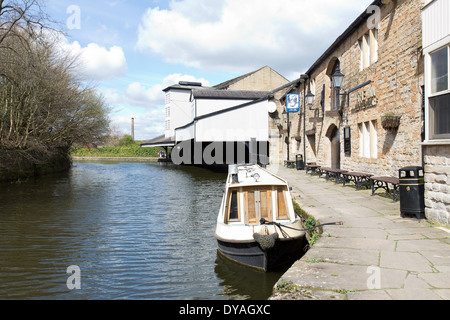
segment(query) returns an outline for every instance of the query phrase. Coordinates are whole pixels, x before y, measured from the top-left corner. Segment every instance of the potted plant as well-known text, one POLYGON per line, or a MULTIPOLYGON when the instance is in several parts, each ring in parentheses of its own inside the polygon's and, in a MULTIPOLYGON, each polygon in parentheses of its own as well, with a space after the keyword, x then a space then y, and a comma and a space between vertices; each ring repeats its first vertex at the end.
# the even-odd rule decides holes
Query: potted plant
POLYGON ((381 117, 382 123, 382 127, 386 130, 397 130, 400 124, 400 122, 401 116, 397 116, 393 114, 388 113, 381 117))

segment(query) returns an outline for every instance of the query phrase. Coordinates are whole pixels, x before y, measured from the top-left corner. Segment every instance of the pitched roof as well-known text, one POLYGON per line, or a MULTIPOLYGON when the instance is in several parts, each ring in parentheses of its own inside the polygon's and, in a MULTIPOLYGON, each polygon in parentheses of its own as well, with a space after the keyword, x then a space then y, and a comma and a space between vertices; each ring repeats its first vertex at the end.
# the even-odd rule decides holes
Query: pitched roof
MULTIPOLYGON (((243 75, 238 77, 213 86, 214 89, 225 90, 229 88, 232 85, 252 75, 257 73, 262 70, 266 68, 270 68, 270 69, 278 74, 282 77, 284 78, 283 76, 268 66, 265 66, 259 69, 243 75)), ((286 81, 288 81, 287 78, 286 81)))
MULTIPOLYGON (((313 71, 325 60, 329 57, 329 55, 341 45, 355 30, 361 26, 361 24, 365 23, 367 18, 373 14, 369 10, 365 9, 367 10, 363 12, 335 41, 319 58, 309 69, 306 74, 310 76, 313 71)), ((384 0, 376 0, 369 6, 380 6, 383 4, 384 0)))
POLYGON ((217 99, 230 99, 251 100, 258 99, 269 95, 269 91, 256 91, 234 90, 225 90, 203 89, 197 90, 192 90, 192 94, 195 99, 206 99, 210 98, 217 99))
POLYGON ((205 87, 201 85, 190 85, 182 84, 178 83, 180 84, 175 84, 168 87, 163 90, 163 92, 166 92, 172 89, 191 90, 197 90, 206 89, 210 89, 210 87, 205 87))

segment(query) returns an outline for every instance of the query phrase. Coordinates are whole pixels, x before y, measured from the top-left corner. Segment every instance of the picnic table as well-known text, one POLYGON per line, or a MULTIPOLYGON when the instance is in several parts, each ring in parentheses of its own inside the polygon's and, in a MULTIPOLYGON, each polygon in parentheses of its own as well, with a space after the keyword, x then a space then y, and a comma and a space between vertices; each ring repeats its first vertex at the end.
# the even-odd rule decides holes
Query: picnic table
POLYGON ((390 183, 392 185, 393 195, 394 202, 398 200, 399 192, 398 185, 399 187, 399 178, 387 176, 382 176, 380 177, 370 177, 370 179, 372 190, 372 196, 374 195, 377 190, 381 188, 386 190, 387 193, 390 194, 390 190, 389 185, 390 183))
POLYGON ((347 172, 343 173, 344 178, 343 181, 343 186, 344 186, 349 182, 354 182, 355 186, 356 186, 356 190, 359 190, 361 186, 365 186, 368 187, 372 184, 371 183, 369 179, 374 175, 371 174, 359 172, 347 172))
POLYGON ((306 168, 306 173, 310 172, 311 173, 311 177, 315 172, 316 174, 317 170, 322 166, 320 166, 315 163, 308 163, 305 168, 306 168))
POLYGON ((284 162, 284 166, 288 168, 295 168, 296 166, 296 161, 290 160, 285 160, 284 162))
POLYGON ((335 179, 335 183, 336 185, 339 181, 344 179, 343 173, 344 175, 347 171, 339 169, 324 167, 326 168, 321 168, 322 174, 325 173, 326 176, 325 177, 328 182, 330 178, 334 178, 335 179))

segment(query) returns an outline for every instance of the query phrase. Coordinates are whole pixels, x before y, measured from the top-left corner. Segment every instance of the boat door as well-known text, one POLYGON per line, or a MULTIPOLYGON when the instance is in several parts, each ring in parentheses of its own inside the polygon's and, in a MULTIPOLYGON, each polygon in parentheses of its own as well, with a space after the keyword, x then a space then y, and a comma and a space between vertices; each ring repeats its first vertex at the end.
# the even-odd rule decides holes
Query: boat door
POLYGON ((243 188, 243 192, 245 207, 245 224, 252 224, 259 223, 262 217, 270 221, 272 218, 272 187, 267 187, 255 188, 243 188))

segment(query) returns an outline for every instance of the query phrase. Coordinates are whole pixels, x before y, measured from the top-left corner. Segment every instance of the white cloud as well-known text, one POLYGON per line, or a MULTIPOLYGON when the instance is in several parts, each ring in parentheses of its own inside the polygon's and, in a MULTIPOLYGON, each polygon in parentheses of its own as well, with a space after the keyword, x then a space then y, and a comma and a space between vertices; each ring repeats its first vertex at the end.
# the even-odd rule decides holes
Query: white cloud
POLYGON ((183 0, 171 2, 169 11, 151 7, 144 14, 139 28, 137 49, 148 50, 160 54, 168 62, 209 69, 219 69, 231 71, 242 72, 256 69, 265 65, 270 65, 282 73, 306 71, 298 68, 308 68, 323 52, 358 16, 372 1, 348 0, 337 1, 333 0, 266 0, 227 0, 215 1, 213 6, 206 6, 202 0, 183 0))
POLYGON ((63 48, 79 58, 80 60, 80 73, 86 78, 90 80, 102 80, 111 79, 125 75, 128 69, 125 55, 123 49, 118 46, 113 46, 109 49, 102 47, 95 43, 91 43, 84 47, 83 47, 76 41, 71 44, 67 43, 63 44, 63 48))
POLYGON ((134 117, 135 121, 135 140, 147 140, 160 135, 164 133, 165 115, 165 95, 162 90, 169 86, 176 84, 180 81, 185 81, 200 82, 205 86, 211 85, 206 79, 200 78, 190 75, 184 75, 176 73, 167 76, 158 84, 149 87, 144 84, 137 82, 130 83, 122 92, 116 88, 100 88, 101 92, 109 104, 114 107, 111 117, 113 124, 118 126, 123 133, 130 134, 131 126, 131 118, 134 117))
POLYGON ((111 120, 113 125, 118 127, 121 133, 126 134, 131 134, 131 118, 134 117, 135 140, 139 141, 151 139, 165 133, 164 130, 165 111, 166 110, 162 109, 144 112, 136 113, 132 113, 132 116, 127 116, 121 115, 113 116, 111 120))
POLYGON ((129 84, 125 91, 124 96, 128 102, 128 103, 136 105, 148 106, 149 104, 153 104, 154 102, 162 100, 162 92, 163 88, 162 85, 154 85, 153 87, 147 88, 139 82, 134 82, 129 84))
POLYGON ((210 86, 209 81, 202 78, 197 78, 191 75, 184 75, 176 73, 177 74, 171 74, 165 77, 160 84, 157 84, 149 87, 139 82, 132 82, 126 87, 122 93, 117 89, 109 88, 103 88, 102 92, 107 101, 112 104, 125 104, 133 106, 144 107, 149 109, 153 109, 164 106, 165 96, 164 92, 162 90, 174 84, 176 84, 180 81, 185 81, 200 82, 205 86, 210 86))

